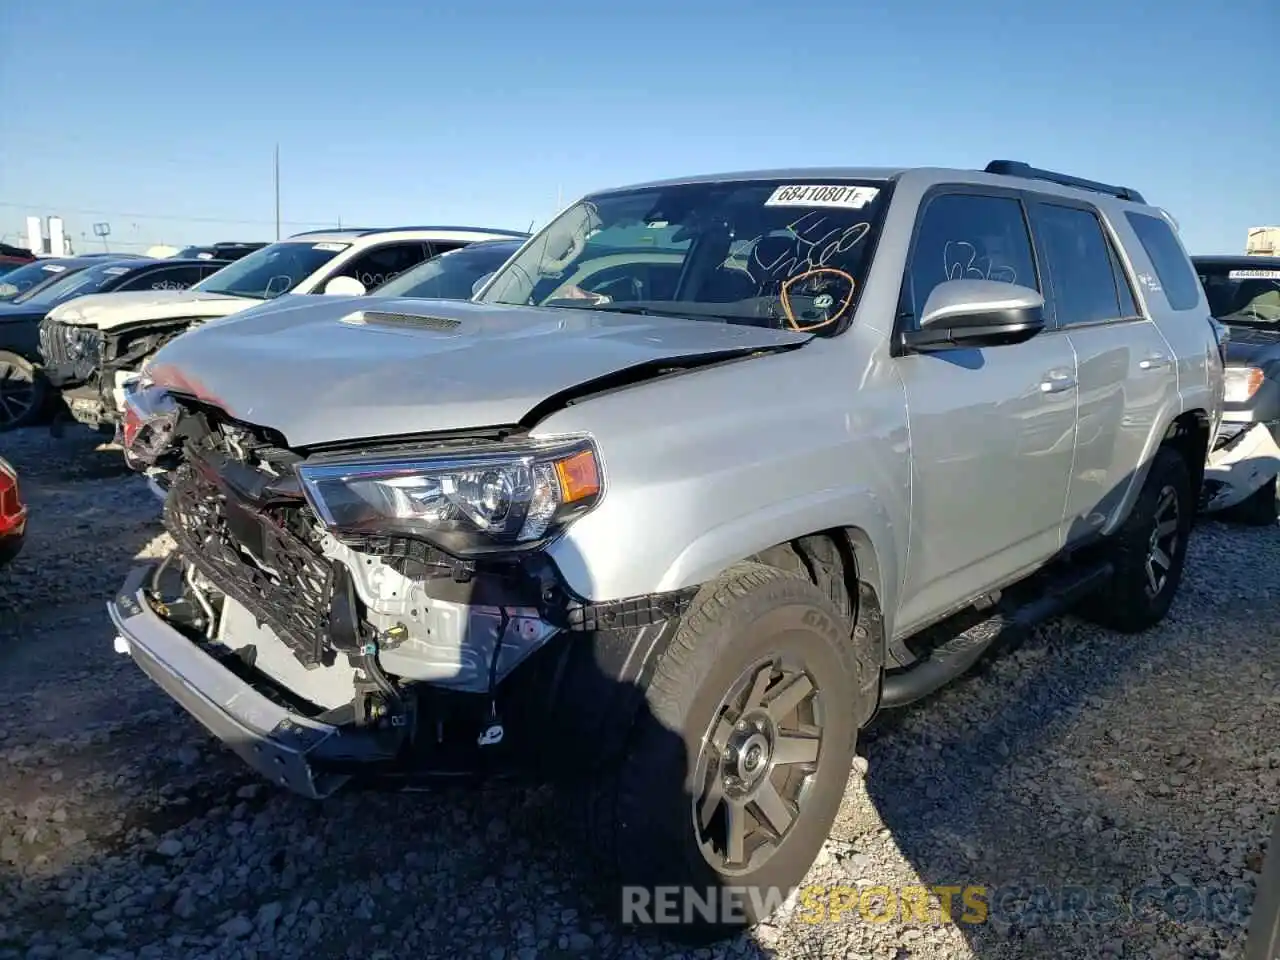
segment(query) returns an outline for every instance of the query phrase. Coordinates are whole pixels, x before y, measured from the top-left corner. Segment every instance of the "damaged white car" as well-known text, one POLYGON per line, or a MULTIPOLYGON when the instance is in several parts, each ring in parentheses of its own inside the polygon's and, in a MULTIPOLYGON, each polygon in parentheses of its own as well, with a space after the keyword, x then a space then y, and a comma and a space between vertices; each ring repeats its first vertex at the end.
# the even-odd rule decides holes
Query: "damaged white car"
POLYGON ((1233 256, 1200 256, 1192 258, 1213 315, 1227 330, 1224 417, 1206 468, 1203 510, 1240 522, 1266 526, 1277 521, 1277 477, 1280 473, 1280 258, 1251 255, 1233 256))

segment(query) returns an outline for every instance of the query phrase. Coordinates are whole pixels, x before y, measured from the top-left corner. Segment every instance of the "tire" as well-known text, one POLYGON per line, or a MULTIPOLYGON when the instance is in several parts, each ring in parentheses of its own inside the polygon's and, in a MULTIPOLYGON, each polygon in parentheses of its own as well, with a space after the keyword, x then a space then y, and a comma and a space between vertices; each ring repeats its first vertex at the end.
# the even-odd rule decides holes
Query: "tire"
POLYGON ((1096 623, 1124 633, 1136 633, 1152 628, 1163 620, 1177 592, 1185 566, 1186 548, 1196 506, 1191 489, 1190 472, 1182 455, 1172 448, 1162 447, 1157 451, 1145 482, 1128 518, 1113 536, 1109 556, 1115 570, 1108 584, 1084 605, 1082 612, 1096 623), (1160 546, 1160 555, 1168 560, 1167 566, 1153 552, 1153 546, 1160 546))
POLYGON ((700 593, 656 666, 620 763, 593 786, 583 825, 606 882, 596 888, 605 911, 624 924, 650 926, 669 939, 698 943, 725 937, 770 915, 803 879, 829 833, 848 783, 858 732, 860 672, 851 647, 849 624, 825 593, 801 575, 756 563, 739 565, 700 593), (769 832, 744 832, 742 868, 725 867, 730 822, 775 824, 774 843, 759 843, 769 832), (730 817, 728 803, 705 804, 712 813, 705 836, 694 822, 707 798, 702 785, 718 781, 741 814, 730 817), (705 900, 657 899, 669 887, 682 888, 705 900), (707 915, 704 904, 728 903, 729 914, 707 915), (797 735, 802 721, 811 722, 807 735, 778 739, 779 729, 797 735), (743 779, 730 781, 711 773, 731 766, 743 779), (783 722, 775 727, 763 708, 749 709, 752 704, 771 706, 783 722), (813 732, 820 731, 815 758, 813 732), (741 720, 737 726, 716 717, 741 720))
POLYGON ((18 354, 0 350, 0 433, 34 424, 43 415, 47 401, 47 382, 36 368, 27 360, 18 354))
POLYGON ((1223 521, 1252 526, 1271 526, 1275 524, 1278 516, 1277 501, 1277 480, 1273 477, 1270 481, 1245 500, 1221 512, 1220 516, 1223 521))

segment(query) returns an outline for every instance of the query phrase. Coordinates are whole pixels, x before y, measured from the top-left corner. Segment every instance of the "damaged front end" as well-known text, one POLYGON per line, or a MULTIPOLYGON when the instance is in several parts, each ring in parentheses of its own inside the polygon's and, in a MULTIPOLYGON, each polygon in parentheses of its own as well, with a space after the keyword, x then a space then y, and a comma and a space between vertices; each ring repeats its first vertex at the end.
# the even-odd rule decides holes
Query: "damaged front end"
POLYGON ((1207 513, 1222 511, 1241 504, 1280 474, 1280 448, 1275 439, 1276 426, 1266 423, 1224 421, 1220 427, 1215 448, 1209 453, 1205 470, 1201 509, 1207 513))
POLYGON ((123 431, 126 455, 133 469, 169 471, 164 521, 178 548, 159 565, 139 567, 110 605, 122 648, 166 691, 261 774, 305 796, 324 797, 354 774, 409 778, 519 770, 563 730, 604 739, 595 712, 617 697, 637 644, 652 646, 688 600, 682 595, 594 606, 571 594, 540 548, 598 501, 605 487, 602 466, 591 440, 579 436, 551 442, 487 438, 452 439, 426 449, 356 450, 305 458, 268 431, 230 421, 212 407, 144 389, 130 392, 123 431), (576 716, 565 722, 565 683, 579 684, 567 705, 576 716))
POLYGON ((190 320, 172 320, 161 323, 138 324, 104 331, 96 327, 45 318, 40 327, 40 348, 46 380, 59 391, 63 412, 76 422, 94 429, 118 434, 123 415, 126 390, 138 377, 145 361, 164 345, 189 327, 190 320))

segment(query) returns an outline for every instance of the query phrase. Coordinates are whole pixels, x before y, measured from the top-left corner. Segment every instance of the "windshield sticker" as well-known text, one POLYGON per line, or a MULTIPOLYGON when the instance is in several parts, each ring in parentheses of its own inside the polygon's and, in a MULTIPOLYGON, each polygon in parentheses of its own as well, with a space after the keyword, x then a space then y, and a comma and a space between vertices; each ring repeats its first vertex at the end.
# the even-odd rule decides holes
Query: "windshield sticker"
POLYGON ((46 272, 55 273, 65 272, 66 268, 64 265, 58 264, 46 264, 48 265, 43 265, 41 269, 46 272))
POLYGON ((104 270, 103 273, 108 276, 117 276, 125 274, 129 272, 129 269, 124 267, 112 267, 104 270))
POLYGON ((346 249, 349 245, 344 243, 326 242, 321 242, 313 245, 312 249, 322 251, 335 252, 339 252, 346 249))
POLYGON ((1253 279, 1261 279, 1280 280, 1280 270, 1246 269, 1228 271, 1228 278, 1232 280, 1253 279))
POLYGON ((880 190, 871 187, 840 185, 787 185, 778 188, 765 202, 764 206, 831 207, 835 208, 860 209, 877 197, 880 190))
POLYGON ((196 255, 196 259, 207 260, 213 259, 213 255, 208 252, 201 252, 196 255))

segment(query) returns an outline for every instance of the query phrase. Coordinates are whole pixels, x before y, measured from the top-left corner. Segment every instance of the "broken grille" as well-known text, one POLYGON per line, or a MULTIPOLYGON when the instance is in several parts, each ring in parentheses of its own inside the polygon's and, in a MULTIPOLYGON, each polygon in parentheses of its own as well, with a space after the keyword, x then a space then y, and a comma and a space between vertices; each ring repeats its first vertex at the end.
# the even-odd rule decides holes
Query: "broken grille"
POLYGON ((206 578, 228 596, 240 603, 284 641, 303 665, 328 664, 334 655, 328 644, 330 603, 333 590, 333 563, 285 527, 285 516, 275 516, 234 500, 188 465, 181 468, 174 479, 165 505, 165 525, 175 539, 183 556, 206 578))

